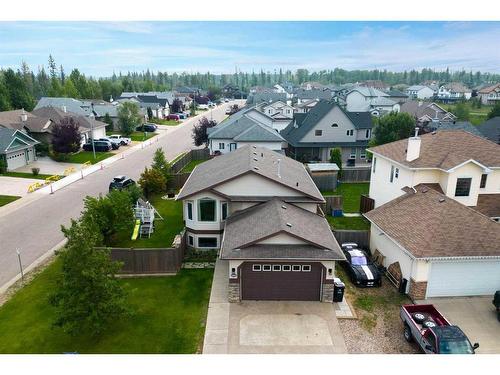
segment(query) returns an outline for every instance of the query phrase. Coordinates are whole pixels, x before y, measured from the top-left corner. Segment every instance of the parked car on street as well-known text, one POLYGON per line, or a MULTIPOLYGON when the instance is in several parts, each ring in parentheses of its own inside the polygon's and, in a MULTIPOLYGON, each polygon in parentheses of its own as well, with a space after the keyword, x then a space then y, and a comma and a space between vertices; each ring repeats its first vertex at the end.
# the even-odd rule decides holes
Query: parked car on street
POLYGON ((495 292, 494 298, 492 302, 496 309, 497 314, 497 318, 500 323, 500 290, 495 292))
POLYGON ((122 144, 118 141, 117 140, 106 137, 101 138, 97 139, 97 141, 107 141, 111 143, 113 151, 114 150, 119 149, 119 148, 121 145, 122 144))
POLYGON ((358 248, 357 243, 343 243, 341 247, 346 258, 346 261, 342 263, 354 285, 361 287, 380 287, 382 284, 382 278, 377 266, 372 262, 366 252, 358 248))
POLYGON ((198 104, 197 107, 198 109, 203 110, 207 110, 209 109, 209 105, 207 104, 198 104))
POLYGON ((92 151, 95 147, 95 151, 102 152, 107 152, 112 150, 112 146, 111 142, 107 141, 94 140, 94 148, 91 141, 84 144, 82 148, 86 151, 92 151))
POLYGON ((109 191, 116 190, 120 190, 128 188, 136 184, 135 181, 128 177, 123 175, 119 175, 119 176, 114 177, 110 184, 109 185, 109 191))
POLYGON ((114 134, 107 137, 108 138, 111 140, 115 140, 119 141, 121 145, 129 145, 131 142, 131 138, 120 136, 122 135, 116 134, 114 134))
POLYGON ((157 129, 157 125, 152 123, 146 123, 136 128, 136 131, 147 132, 155 132, 157 129))
POLYGON ((169 114, 166 118, 167 120, 171 120, 178 121, 180 120, 180 118, 179 114, 169 114))
POLYGON ((185 119, 187 118, 187 114, 185 113, 176 113, 175 115, 179 116, 179 119, 185 119))
POLYGON ((229 101, 228 97, 227 99, 226 97, 224 100, 225 103, 228 103, 229 101))
POLYGON ((471 345, 470 341, 463 331, 457 326, 453 325, 431 304, 424 304, 422 305, 402 305, 400 312, 400 317, 404 326, 404 338, 409 342, 415 341, 424 353, 429 354, 474 354, 479 345, 478 343, 471 345))

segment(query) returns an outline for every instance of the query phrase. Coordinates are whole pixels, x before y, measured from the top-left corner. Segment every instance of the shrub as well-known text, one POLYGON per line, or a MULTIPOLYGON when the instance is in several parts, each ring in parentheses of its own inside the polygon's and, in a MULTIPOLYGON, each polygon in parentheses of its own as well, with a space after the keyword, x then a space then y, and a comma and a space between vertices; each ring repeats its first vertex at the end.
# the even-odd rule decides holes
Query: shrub
POLYGON ((36 145, 35 148, 37 155, 42 156, 47 156, 49 153, 49 145, 45 143, 40 143, 36 145))
POLYGON ((80 125, 73 117, 64 117, 59 123, 55 123, 52 129, 52 148, 55 153, 66 154, 78 151, 80 149, 80 145, 81 137, 79 129, 80 125))
POLYGON ((39 174, 40 170, 40 168, 34 167, 32 168, 31 169, 32 173, 35 177, 36 176, 39 174))
POLYGON ((338 167, 339 169, 338 174, 338 178, 341 178, 342 172, 342 156, 341 151, 339 148, 335 148, 330 150, 330 163, 335 163, 338 167))
POLYGON ((145 196, 148 198, 154 193, 160 193, 165 192, 166 186, 166 180, 161 172, 153 168, 148 169, 147 166, 144 171, 141 175, 139 180, 139 184, 141 187, 145 196))
POLYGON ((2 157, 4 156, 0 156, 0 174, 3 174, 7 172, 7 164, 4 158, 2 157))

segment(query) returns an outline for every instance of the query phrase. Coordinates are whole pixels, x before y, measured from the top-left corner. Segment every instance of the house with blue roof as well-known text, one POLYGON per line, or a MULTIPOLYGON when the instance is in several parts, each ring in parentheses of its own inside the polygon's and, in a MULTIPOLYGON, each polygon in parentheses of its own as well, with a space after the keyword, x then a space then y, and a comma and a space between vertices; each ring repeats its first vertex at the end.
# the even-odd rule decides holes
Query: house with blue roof
POLYGON ((0 159, 3 159, 7 166, 8 171, 22 167, 36 160, 35 145, 40 143, 21 130, 0 127, 0 159))
POLYGON ((303 162, 327 162, 330 158, 330 151, 334 148, 340 148, 342 153, 342 163, 349 166, 365 166, 369 165, 366 149, 371 138, 373 122, 370 112, 348 112, 334 101, 320 100, 308 113, 296 113, 293 121, 284 129, 280 133, 288 144, 287 155, 303 162))

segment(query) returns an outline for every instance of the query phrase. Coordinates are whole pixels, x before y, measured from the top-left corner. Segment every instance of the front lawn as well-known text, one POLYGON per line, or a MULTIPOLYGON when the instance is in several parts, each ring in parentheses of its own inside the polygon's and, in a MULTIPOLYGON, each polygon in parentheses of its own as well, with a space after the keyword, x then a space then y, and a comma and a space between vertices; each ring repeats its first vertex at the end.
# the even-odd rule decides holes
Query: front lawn
POLYGON ((132 141, 138 142, 142 142, 147 140, 158 134, 152 132, 148 132, 144 133, 144 132, 135 131, 128 137, 130 137, 132 141))
POLYGON ((182 202, 173 200, 172 199, 168 200, 161 199, 161 196, 157 195, 150 200, 151 203, 157 210, 163 218, 163 220, 154 220, 155 229, 150 238, 139 238, 133 242, 131 239, 132 232, 127 232, 119 233, 112 242, 112 245, 118 247, 134 247, 139 248, 143 247, 148 248, 163 248, 170 247, 174 239, 175 235, 179 234, 184 228, 182 208, 182 202))
POLYGON ((359 212, 360 206, 360 198, 362 194, 368 194, 369 190, 369 183, 341 183, 335 191, 322 192, 323 196, 334 195, 343 195, 343 212, 354 213, 359 212))
POLYGON ((6 172, 2 174, 0 174, 0 176, 13 177, 22 178, 37 179, 44 180, 49 177, 51 177, 51 175, 43 174, 33 175, 32 173, 26 172, 6 172))
POLYGON ((120 279, 129 294, 129 301, 134 313, 131 317, 121 319, 114 322, 106 332, 97 337, 91 337, 82 335, 70 336, 66 334, 59 328, 53 326, 55 309, 48 303, 49 294, 56 288, 56 277, 60 271, 61 263, 57 260, 50 265, 29 284, 18 292, 0 308, 0 353, 65 353, 69 352, 86 353, 113 353, 117 354, 136 353, 159 353, 186 354, 198 352, 204 333, 204 328, 213 273, 211 269, 181 270, 176 276, 120 279))
POLYGON ((207 160, 193 160, 187 164, 187 165, 179 172, 184 173, 192 172, 196 166, 206 161, 207 160))
POLYGON ((1 195, 0 196, 0 207, 1 207, 10 203, 16 200, 22 198, 19 196, 1 195))
POLYGON ((115 155, 115 154, 108 152, 96 152, 96 157, 94 160, 93 151, 81 151, 74 154, 69 155, 69 157, 63 162, 70 163, 82 164, 87 162, 91 162, 91 164, 95 164, 103 160, 115 155))
POLYGON ((152 119, 151 122, 159 125, 174 126, 181 124, 181 122, 179 121, 174 120, 158 119, 152 119))
POLYGON ((370 230, 370 222, 363 217, 333 217, 330 215, 326 215, 327 220, 333 229, 346 230, 370 230))

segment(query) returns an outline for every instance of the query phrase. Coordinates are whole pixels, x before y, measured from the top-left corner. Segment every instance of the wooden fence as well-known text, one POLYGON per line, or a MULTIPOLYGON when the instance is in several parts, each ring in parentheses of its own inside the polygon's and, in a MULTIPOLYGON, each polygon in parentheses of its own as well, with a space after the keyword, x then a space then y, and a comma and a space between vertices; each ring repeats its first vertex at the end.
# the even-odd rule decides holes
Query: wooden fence
POLYGON ((334 235, 338 242, 340 244, 348 242, 354 242, 358 244, 361 248, 369 249, 370 243, 370 230, 332 230, 334 235))
POLYGON ((369 182, 370 180, 371 172, 371 168, 343 168, 342 171, 340 180, 343 182, 369 182))
POLYGON ((109 248, 112 261, 121 261, 123 265, 119 273, 132 275, 147 274, 155 274, 176 273, 181 268, 186 246, 186 241, 185 236, 183 233, 179 246, 170 248, 109 248))
POLYGON ((210 154, 209 153, 209 148, 203 149, 193 149, 183 155, 172 164, 170 168, 172 174, 176 174, 180 172, 184 167, 194 160, 205 160, 209 159, 210 154))
POLYGON ((322 204, 321 207, 322 211, 326 214, 332 214, 332 210, 342 210, 343 208, 343 197, 339 195, 334 195, 336 196, 324 196, 326 203, 322 204))
POLYGON ((320 174, 312 173, 311 177, 313 181, 320 191, 332 191, 336 190, 337 184, 337 177, 338 179, 337 173, 327 174, 320 174))
POLYGON ((370 198, 366 195, 362 194, 361 196, 360 203, 360 211, 361 213, 365 213, 374 209, 374 199, 370 198))

